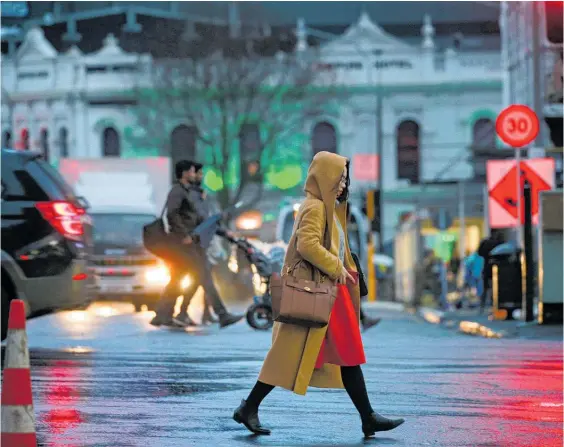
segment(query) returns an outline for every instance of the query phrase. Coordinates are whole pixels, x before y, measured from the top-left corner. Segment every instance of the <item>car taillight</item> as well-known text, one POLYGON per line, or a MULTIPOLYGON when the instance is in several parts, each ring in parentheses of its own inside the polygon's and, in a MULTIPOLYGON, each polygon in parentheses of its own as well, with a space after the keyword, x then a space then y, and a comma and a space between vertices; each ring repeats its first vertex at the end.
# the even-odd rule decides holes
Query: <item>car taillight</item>
POLYGON ((40 212, 44 219, 48 221, 60 234, 69 239, 76 240, 81 240, 81 238, 84 234, 84 229, 81 217, 83 213, 81 208, 78 208, 69 202, 63 201, 53 201, 49 202, 40 202, 36 204, 36 207, 40 212))

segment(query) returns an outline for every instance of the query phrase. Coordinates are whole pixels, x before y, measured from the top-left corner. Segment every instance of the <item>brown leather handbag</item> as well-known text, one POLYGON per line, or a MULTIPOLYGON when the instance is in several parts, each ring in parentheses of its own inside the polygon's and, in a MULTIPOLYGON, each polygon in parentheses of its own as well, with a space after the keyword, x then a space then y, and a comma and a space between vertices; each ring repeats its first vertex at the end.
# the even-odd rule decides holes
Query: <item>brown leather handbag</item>
POLYGON ((272 278, 270 286, 272 299, 273 319, 276 321, 308 328, 322 328, 328 324, 332 309, 336 298, 337 290, 334 284, 323 275, 320 271, 305 260, 300 260, 291 268, 287 269, 286 275, 279 277, 272 278), (298 279, 292 275, 296 268, 301 262, 312 271, 312 280, 298 279))

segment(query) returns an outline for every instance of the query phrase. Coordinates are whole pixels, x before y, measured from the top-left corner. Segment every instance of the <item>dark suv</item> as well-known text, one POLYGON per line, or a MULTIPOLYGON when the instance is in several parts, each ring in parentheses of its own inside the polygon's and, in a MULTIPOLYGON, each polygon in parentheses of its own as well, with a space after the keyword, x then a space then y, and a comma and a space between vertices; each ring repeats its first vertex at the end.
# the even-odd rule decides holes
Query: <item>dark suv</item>
POLYGON ((91 220, 86 212, 87 204, 83 199, 76 197, 72 190, 56 170, 38 154, 2 149, 1 160, 1 293, 2 297, 1 322, 2 341, 6 336, 10 300, 16 298, 25 301, 28 319, 62 309, 84 307, 90 300, 93 279, 87 270, 88 256, 91 249, 91 220))

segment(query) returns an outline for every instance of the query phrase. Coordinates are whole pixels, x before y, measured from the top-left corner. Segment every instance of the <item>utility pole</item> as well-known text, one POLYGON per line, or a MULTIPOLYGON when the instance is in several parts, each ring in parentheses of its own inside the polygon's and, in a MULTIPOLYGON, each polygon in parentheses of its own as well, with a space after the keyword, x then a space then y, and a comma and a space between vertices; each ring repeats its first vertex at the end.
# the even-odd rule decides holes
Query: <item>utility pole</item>
POLYGON ((464 261, 466 254, 466 236, 465 213, 466 213, 465 206, 465 185, 464 180, 460 180, 458 184, 458 207, 459 229, 459 248, 460 268, 464 272, 464 261))
POLYGON ((382 122, 383 114, 382 93, 380 89, 380 84, 378 87, 376 102, 376 138, 378 162, 377 167, 378 170, 377 175, 377 188, 379 192, 380 205, 379 208, 379 216, 375 216, 379 220, 378 247, 378 251, 382 253, 384 242, 383 232, 384 226, 384 207, 385 199, 383 187, 383 167, 382 169, 383 161, 383 126, 382 122))
POLYGON ((544 126, 542 125, 543 119, 543 90, 544 84, 541 72, 541 66, 542 48, 539 29, 541 29, 539 6, 541 4, 536 2, 531 2, 530 6, 532 10, 532 73, 533 77, 532 81, 533 91, 533 109, 537 116, 541 122, 540 130, 534 142, 536 147, 544 147, 545 135, 544 126))
POLYGON ((239 14, 238 3, 235 1, 230 1, 228 5, 228 18, 229 30, 230 38, 237 38, 241 37, 241 26, 239 14))

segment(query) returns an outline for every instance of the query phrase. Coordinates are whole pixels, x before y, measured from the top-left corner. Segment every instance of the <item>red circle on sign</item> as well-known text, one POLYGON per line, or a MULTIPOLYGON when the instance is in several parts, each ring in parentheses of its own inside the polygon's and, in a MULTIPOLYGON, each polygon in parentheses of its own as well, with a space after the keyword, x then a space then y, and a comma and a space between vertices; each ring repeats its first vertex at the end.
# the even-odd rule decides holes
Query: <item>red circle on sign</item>
POLYGON ((511 105, 502 111, 497 118, 496 123, 496 131, 499 137, 508 145, 518 148, 526 145, 532 142, 537 136, 540 129, 540 124, 536 114, 530 107, 523 105, 511 105))

